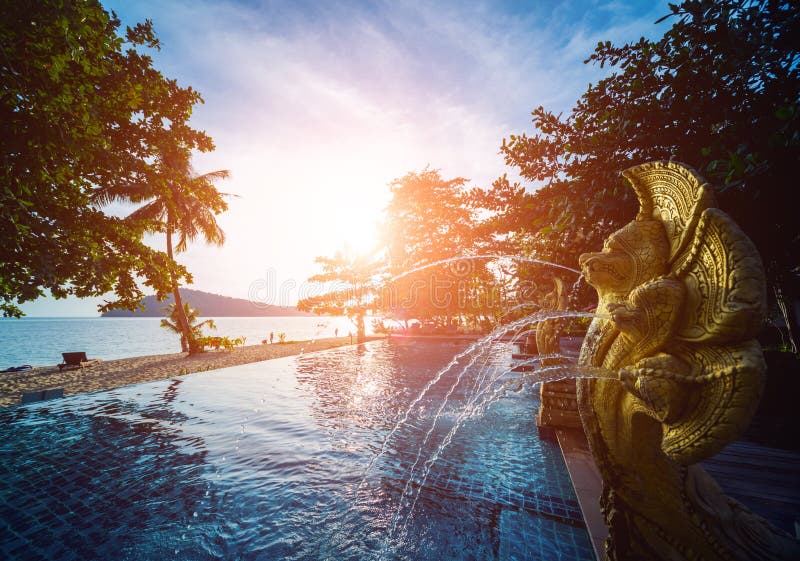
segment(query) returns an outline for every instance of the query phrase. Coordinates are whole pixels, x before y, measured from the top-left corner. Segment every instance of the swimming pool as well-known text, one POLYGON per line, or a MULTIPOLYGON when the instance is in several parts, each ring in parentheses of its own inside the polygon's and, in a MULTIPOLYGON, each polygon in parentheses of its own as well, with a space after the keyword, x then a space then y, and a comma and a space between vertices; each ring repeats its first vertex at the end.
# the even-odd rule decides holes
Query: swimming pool
MULTIPOLYGON (((420 344, 380 341, 357 347, 346 347, 0 410, 0 558, 17 560, 157 559, 329 560, 472 560, 593 559, 591 546, 558 446, 538 439, 534 416, 538 404, 534 395, 506 395, 478 418, 466 421, 422 485, 406 484, 411 467, 417 464, 417 473, 454 421, 469 389, 470 375, 456 389, 430 435, 431 422, 453 380, 454 368, 413 408, 407 422, 386 442, 386 437, 431 377, 465 346, 449 342, 420 344), (395 513, 404 489, 419 500, 408 521, 395 513), (418 448, 428 434, 427 445, 416 462, 418 448)), ((506 344, 495 345, 488 362, 505 363, 512 352, 506 344)))

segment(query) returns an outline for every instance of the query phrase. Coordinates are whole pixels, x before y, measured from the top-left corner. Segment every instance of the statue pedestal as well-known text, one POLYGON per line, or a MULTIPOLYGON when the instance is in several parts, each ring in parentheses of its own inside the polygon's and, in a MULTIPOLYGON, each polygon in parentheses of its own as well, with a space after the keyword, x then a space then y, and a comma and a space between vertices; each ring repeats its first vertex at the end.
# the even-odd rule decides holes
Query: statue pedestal
MULTIPOLYGON (((556 429, 576 429, 582 433, 583 429, 578 408, 576 383, 573 378, 540 384, 540 397, 541 403, 536 416, 537 425, 540 437, 554 441, 556 440, 556 429)), ((583 337, 559 337, 558 351, 576 361, 583 337)), ((544 365, 557 363, 556 361, 548 362, 544 365)), ((560 362, 566 362, 571 359, 565 359, 560 362)))
POLYGON ((550 440, 556 440, 555 429, 564 428, 583 430, 577 404, 576 384, 574 379, 569 379, 541 384, 540 393, 541 404, 536 416, 536 421, 540 437, 550 440))

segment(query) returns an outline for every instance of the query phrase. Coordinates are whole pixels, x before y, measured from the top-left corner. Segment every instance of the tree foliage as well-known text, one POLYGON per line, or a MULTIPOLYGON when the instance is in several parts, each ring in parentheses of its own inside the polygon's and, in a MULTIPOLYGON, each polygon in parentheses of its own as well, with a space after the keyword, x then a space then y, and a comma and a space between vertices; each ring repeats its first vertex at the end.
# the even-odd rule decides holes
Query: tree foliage
POLYGON ((418 319, 446 323, 453 317, 467 316, 473 319, 490 314, 497 303, 494 278, 482 260, 460 260, 434 265, 439 262, 474 255, 478 250, 476 232, 477 217, 464 178, 443 179, 438 170, 425 169, 394 180, 390 185, 392 197, 386 210, 382 231, 386 244, 387 271, 390 281, 381 293, 381 307, 384 312, 399 320, 418 319))
POLYGON ((299 310, 328 315, 346 315, 356 326, 358 341, 363 341, 366 335, 365 316, 374 306, 376 295, 376 285, 373 281, 377 265, 365 256, 357 255, 348 250, 336 252, 333 257, 317 257, 315 261, 321 266, 322 271, 308 279, 314 283, 323 283, 324 293, 299 300, 297 307, 299 310))
MULTIPOLYGON (((613 68, 613 73, 588 89, 568 115, 557 115, 540 106, 533 113, 534 134, 511 135, 501 146, 507 164, 517 168, 523 179, 544 185, 522 206, 511 211, 513 224, 526 220, 531 226, 523 233, 540 256, 573 266, 579 253, 599 249, 605 236, 632 218, 636 205, 632 190, 620 185, 619 172, 631 166, 658 159, 674 159, 692 166, 717 186, 720 206, 734 217, 759 248, 773 286, 785 290, 795 288, 800 254, 800 221, 795 220, 793 205, 788 203, 795 168, 800 160, 800 13, 795 2, 768 0, 690 0, 670 7, 671 28, 659 40, 642 39, 619 47, 602 41, 585 62, 613 68)), ((518 195, 502 179, 496 186, 497 205, 518 195)))
POLYGON ((185 317, 195 339, 198 340, 203 337, 203 328, 216 329, 215 321, 210 318, 202 321, 198 321, 200 313, 198 309, 192 308, 188 302, 183 302, 183 306, 179 307, 174 302, 163 309, 169 313, 169 319, 162 318, 159 325, 180 335, 181 350, 186 353, 189 349, 189 342, 184 333, 181 320, 180 308, 183 308, 183 317, 185 317))
POLYGON ((37 2, 3 2, 0 11, 0 179, 0 236, 3 240, 0 262, 0 307, 5 315, 21 315, 17 304, 37 298, 49 290, 54 296, 94 296, 113 291, 114 298, 101 307, 101 311, 117 307, 134 309, 142 297, 142 283, 162 295, 171 289, 174 279, 189 278, 187 271, 161 252, 146 247, 141 238, 149 223, 122 219, 107 212, 91 197, 99 190, 112 190, 126 185, 158 182, 158 156, 175 147, 205 151, 213 148, 211 138, 187 125, 194 105, 202 101, 196 90, 182 87, 153 68, 148 50, 160 48, 150 20, 119 33, 120 21, 94 1, 65 2, 46 0, 37 2))

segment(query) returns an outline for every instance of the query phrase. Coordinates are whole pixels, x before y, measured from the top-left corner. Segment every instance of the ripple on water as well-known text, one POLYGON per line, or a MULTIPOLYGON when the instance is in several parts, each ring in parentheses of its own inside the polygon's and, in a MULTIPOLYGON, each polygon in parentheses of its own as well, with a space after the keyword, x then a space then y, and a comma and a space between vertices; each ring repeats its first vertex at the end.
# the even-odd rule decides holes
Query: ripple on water
MULTIPOLYGON (((501 398, 478 419, 466 420, 438 462, 432 466, 415 511, 404 531, 387 544, 386 535, 409 473, 436 411, 454 379, 445 377, 417 402, 403 425, 385 439, 434 375, 454 356, 453 344, 397 345, 384 340, 357 348, 344 348, 68 398, 0 411, 0 477, 4 481, 0 494, 9 514, 3 518, 15 535, 12 547, 34 547, 43 558, 184 559, 390 560, 433 559, 537 559, 544 549, 568 559, 590 559, 591 549, 586 532, 542 515, 547 508, 569 509, 574 497, 557 448, 536 438, 534 395, 512 395, 501 398), (27 539, 41 531, 54 538, 44 544, 27 539), (381 455, 361 482, 367 466, 383 450, 381 455)), ((466 374, 420 456, 423 463, 453 426, 476 371, 466 374)), ((491 360, 507 360, 511 348, 500 343, 490 351, 491 360)))

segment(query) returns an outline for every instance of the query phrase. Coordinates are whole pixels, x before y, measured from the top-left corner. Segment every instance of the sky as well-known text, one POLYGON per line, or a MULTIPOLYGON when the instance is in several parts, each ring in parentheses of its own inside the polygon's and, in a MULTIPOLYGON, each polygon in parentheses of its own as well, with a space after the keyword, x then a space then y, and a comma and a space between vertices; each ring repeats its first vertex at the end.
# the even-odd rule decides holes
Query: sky
MULTIPOLYGON (((228 168, 232 177, 216 184, 221 191, 233 194, 228 211, 217 218, 228 238, 223 248, 196 243, 177 257, 193 273, 195 289, 272 304, 291 305, 308 293, 308 277, 318 272, 313 258, 348 247, 358 251, 368 250, 375 242, 375 227, 390 197, 389 182, 411 172, 437 168, 444 178, 468 177, 470 186, 487 187, 504 172, 515 178, 498 151, 504 137, 532 131, 531 111, 538 106, 566 114, 585 90, 609 71, 583 63, 599 41, 625 42, 661 37, 671 22, 653 23, 669 12, 666 1, 637 1, 425 2, 381 1, 374 2, 186 0, 105 0, 104 8, 115 11, 125 27, 151 18, 163 48, 152 54, 155 67, 183 86, 193 86, 204 98, 189 123, 214 138, 215 151, 196 155, 193 164, 198 173, 228 168)), ((47 296, 21 307, 28 316, 96 316, 101 298, 55 300, 47 296)), ((164 241, 154 237, 149 241, 158 248, 164 241)))

